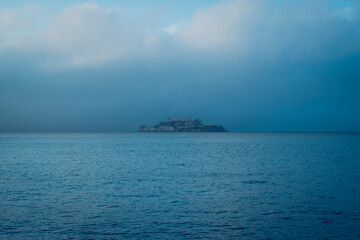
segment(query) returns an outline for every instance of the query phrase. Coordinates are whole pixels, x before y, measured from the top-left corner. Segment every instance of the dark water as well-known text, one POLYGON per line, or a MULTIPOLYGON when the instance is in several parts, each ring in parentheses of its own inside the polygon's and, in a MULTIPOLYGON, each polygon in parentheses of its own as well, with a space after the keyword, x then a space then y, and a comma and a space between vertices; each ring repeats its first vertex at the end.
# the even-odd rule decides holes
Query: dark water
POLYGON ((122 238, 176 239, 203 238, 226 239, 360 239, 360 134, 272 134, 204 133, 192 134, 132 133, 127 134, 0 134, 0 239, 117 239, 122 238))

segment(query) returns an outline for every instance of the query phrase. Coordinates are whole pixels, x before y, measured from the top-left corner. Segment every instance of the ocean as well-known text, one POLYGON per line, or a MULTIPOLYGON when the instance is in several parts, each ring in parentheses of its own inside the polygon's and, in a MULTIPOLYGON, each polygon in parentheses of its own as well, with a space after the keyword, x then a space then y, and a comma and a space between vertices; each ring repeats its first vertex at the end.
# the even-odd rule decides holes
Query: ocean
POLYGON ((360 134, 334 133, 23 133, 1 133, 0 138, 0 239, 183 239, 360 239, 360 134))

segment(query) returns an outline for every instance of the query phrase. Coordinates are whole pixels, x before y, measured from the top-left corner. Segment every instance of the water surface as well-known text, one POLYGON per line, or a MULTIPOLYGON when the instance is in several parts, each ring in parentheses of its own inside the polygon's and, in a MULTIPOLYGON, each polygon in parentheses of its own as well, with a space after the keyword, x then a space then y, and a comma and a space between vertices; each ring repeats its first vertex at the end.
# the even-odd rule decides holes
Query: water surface
POLYGON ((0 239, 117 239, 121 238, 184 239, 212 238, 217 239, 355 239, 360 237, 360 134, 294 134, 226 133, 130 133, 108 134, 0 134, 0 239))

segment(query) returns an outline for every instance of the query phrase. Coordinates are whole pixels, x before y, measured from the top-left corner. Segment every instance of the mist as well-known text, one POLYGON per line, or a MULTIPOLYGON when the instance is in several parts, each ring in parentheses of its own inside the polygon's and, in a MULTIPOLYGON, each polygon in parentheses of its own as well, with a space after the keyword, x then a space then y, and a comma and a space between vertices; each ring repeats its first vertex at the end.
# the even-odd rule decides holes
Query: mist
POLYGON ((350 2, 343 6, 334 5, 335 1, 278 2, 270 7, 266 1, 220 1, 199 9, 194 9, 191 17, 169 22, 158 19, 149 20, 128 18, 122 8, 104 6, 99 3, 83 3, 62 9, 56 13, 51 13, 42 5, 25 5, 14 9, 4 8, 0 12, 0 132, 36 131, 104 132, 137 131, 140 124, 151 125, 170 117, 196 117, 210 124, 219 124, 231 131, 327 132, 360 131, 360 44, 359 4, 350 2), (42 21, 34 12, 47 12, 49 21, 42 21))

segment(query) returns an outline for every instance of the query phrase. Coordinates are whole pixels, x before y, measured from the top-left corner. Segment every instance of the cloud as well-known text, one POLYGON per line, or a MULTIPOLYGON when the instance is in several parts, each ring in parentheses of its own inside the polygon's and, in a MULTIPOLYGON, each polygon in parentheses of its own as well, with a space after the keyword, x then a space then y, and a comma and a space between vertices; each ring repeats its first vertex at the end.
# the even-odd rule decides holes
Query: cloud
POLYGON ((127 59, 131 58, 141 46, 143 38, 140 31, 128 24, 124 24, 120 10, 116 8, 107 9, 94 3, 87 3, 63 9, 60 13, 54 15, 50 18, 45 19, 40 17, 49 13, 46 9, 42 9, 40 5, 25 5, 24 7, 13 9, 4 9, 0 10, 0 51, 6 49, 25 50, 33 50, 44 53, 48 56, 47 65, 50 60, 52 65, 77 66, 96 66, 113 61, 127 59))
POLYGON ((180 19, 173 23, 162 23, 165 28, 159 29, 159 23, 151 23, 140 17, 136 20, 127 18, 119 8, 106 8, 94 3, 86 3, 66 8, 55 14, 43 8, 39 5, 30 4, 16 9, 0 9, 0 51, 5 49, 26 50, 32 50, 43 53, 49 58, 43 61, 56 66, 100 66, 110 62, 123 61, 130 61, 134 58, 149 62, 155 61, 166 62, 168 58, 174 59, 183 57, 182 53, 186 52, 188 57, 201 57, 204 52, 212 54, 215 60, 218 54, 227 57, 235 57, 245 59, 286 60, 314 60, 338 58, 347 55, 355 54, 360 52, 360 31, 359 4, 354 4, 335 9, 326 7, 329 1, 304 1, 270 2, 263 0, 226 0, 214 4, 206 8, 196 11, 191 19, 180 19))
POLYGON ((164 29, 165 32, 170 35, 174 35, 178 32, 184 27, 185 24, 182 20, 181 22, 175 23, 170 25, 164 29))
POLYGON ((132 29, 121 23, 121 17, 118 9, 106 9, 93 3, 84 4, 68 8, 61 12, 60 14, 50 26, 43 36, 43 40, 52 51, 64 56, 70 65, 98 65, 103 63, 128 57, 137 46, 138 42, 132 29))
POLYGON ((103 131, 136 130, 138 124, 144 124, 143 119, 154 122, 173 115, 179 116, 193 114, 214 123, 225 120, 224 124, 233 130, 250 131, 299 131, 360 130, 360 108, 359 83, 360 45, 359 4, 351 4, 339 9, 338 4, 328 7, 327 3, 338 0, 271 1, 259 0, 225 0, 194 12, 192 19, 176 19, 172 22, 149 20, 138 15, 129 17, 122 9, 104 7, 100 4, 89 3, 73 6, 53 12, 40 6, 27 5, 20 9, 0 9, 0 117, 0 130, 59 130, 63 131, 90 130, 103 131))
POLYGON ((222 1, 195 13, 191 21, 182 30, 175 33, 176 40, 187 48, 194 50, 202 50, 210 52, 238 54, 247 57, 260 56, 260 58, 322 59, 342 56, 360 51, 360 44, 359 19, 354 16, 358 9, 356 5, 348 7, 333 9, 327 6, 326 1, 277 2, 241 0, 230 0, 222 1))
POLYGON ((41 12, 41 7, 37 4, 27 4, 22 7, 14 9, 0 9, 0 49, 18 48, 25 49, 30 48, 34 40, 33 34, 36 31, 37 21, 39 18, 39 12, 41 12))
POLYGON ((235 44, 239 41, 247 39, 245 33, 251 25, 251 23, 256 15, 257 5, 254 1, 249 1, 237 0, 235 1, 223 1, 213 5, 206 9, 201 10, 196 13, 191 21, 183 31, 179 32, 177 36, 180 41, 187 46, 193 48, 198 48, 208 50, 219 48, 229 44, 235 44))

